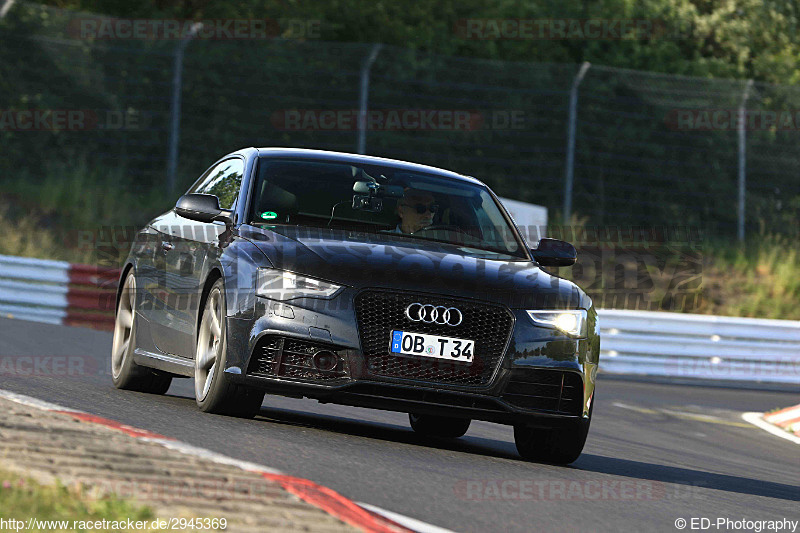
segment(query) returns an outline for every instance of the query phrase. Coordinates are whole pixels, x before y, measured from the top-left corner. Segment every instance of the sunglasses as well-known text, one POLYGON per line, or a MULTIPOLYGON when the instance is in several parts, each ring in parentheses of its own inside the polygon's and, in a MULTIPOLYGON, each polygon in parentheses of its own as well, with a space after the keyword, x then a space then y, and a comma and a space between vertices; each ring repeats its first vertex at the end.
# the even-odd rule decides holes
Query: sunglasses
POLYGON ((427 205, 421 204, 417 204, 413 205, 403 204, 404 206, 409 207, 415 209, 418 214, 423 214, 427 211, 431 212, 432 214, 436 214, 438 210, 439 206, 436 204, 427 205))

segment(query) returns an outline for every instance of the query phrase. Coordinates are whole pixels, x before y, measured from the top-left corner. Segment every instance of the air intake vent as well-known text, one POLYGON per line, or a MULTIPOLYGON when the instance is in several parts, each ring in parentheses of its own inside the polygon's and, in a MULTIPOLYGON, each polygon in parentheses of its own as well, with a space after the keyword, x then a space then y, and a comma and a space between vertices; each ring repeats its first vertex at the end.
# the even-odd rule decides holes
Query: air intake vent
POLYGON ((275 376, 319 382, 346 378, 349 374, 345 358, 334 346, 287 337, 272 335, 266 335, 260 339, 254 350, 248 369, 248 375, 273 377, 275 376), (332 355, 337 359, 330 369, 321 369, 314 365, 314 356, 321 352, 328 356, 332 355))
POLYGON ((580 415, 583 401, 583 384, 581 376, 577 373, 538 369, 523 369, 515 371, 502 396, 505 401, 517 407, 525 409, 571 415, 580 415))

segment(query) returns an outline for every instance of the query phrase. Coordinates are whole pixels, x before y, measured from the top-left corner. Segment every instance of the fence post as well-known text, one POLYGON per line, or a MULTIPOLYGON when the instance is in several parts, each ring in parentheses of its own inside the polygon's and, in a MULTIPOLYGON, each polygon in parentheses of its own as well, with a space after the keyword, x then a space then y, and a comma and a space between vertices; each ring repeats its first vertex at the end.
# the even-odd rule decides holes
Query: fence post
POLYGON ((368 101, 369 82, 370 70, 382 46, 381 44, 375 44, 372 48, 370 54, 362 65, 360 76, 359 109, 358 126, 357 154, 365 154, 366 134, 366 120, 368 101))
POLYGON ((3 5, 1 9, 0 7, 0 20, 2 20, 7 14, 8 13, 15 2, 15 0, 5 0, 5 1, 3 5))
POLYGON ((738 114, 738 194, 738 225, 737 232, 738 240, 741 244, 745 239, 745 212, 746 190, 746 129, 745 125, 746 115, 746 103, 753 84, 753 80, 748 80, 745 86, 738 114))
POLYGON ((576 131, 578 88, 587 71, 591 65, 589 62, 584 62, 581 66, 573 81, 570 93, 567 144, 567 149, 565 171, 565 187, 563 211, 563 225, 569 225, 571 215, 573 187, 575 139, 576 131))
POLYGON ((169 144, 167 171, 167 191, 170 195, 174 192, 176 183, 176 175, 180 129, 181 101, 183 61, 186 48, 191 40, 202 27, 202 23, 194 23, 189 32, 178 44, 175 51, 173 66, 172 91, 170 117, 171 118, 169 144))

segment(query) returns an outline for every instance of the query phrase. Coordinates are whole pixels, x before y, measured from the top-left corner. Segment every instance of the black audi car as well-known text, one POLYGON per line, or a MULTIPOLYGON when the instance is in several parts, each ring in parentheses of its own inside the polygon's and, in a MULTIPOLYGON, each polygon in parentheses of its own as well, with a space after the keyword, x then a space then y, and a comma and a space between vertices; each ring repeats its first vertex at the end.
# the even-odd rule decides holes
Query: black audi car
POLYGON ((575 264, 575 247, 559 240, 541 239, 532 251, 494 193, 477 179, 433 167, 382 158, 313 150, 247 147, 215 162, 178 201, 175 208, 152 220, 137 236, 121 273, 111 362, 113 382, 119 388, 164 394, 175 377, 194 378, 197 405, 205 412, 254 417, 267 393, 409 413, 412 429, 433 438, 455 438, 464 435, 473 419, 513 425, 517 449, 526 459, 567 464, 580 456, 590 424, 599 352, 598 318, 589 297, 574 284, 544 269, 575 264))

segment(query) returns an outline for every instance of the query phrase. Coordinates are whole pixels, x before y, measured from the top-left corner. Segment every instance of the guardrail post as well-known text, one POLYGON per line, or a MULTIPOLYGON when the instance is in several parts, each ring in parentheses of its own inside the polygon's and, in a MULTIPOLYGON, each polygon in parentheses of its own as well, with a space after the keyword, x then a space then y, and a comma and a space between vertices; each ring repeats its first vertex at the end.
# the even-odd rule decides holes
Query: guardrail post
POLYGON ((745 212, 746 190, 746 129, 745 125, 746 115, 746 103, 750 93, 754 80, 748 80, 745 86, 738 114, 738 182, 738 229, 737 234, 739 242, 743 243, 745 239, 745 212))
POLYGON ((589 62, 584 62, 581 66, 573 81, 570 94, 567 142, 567 149, 565 171, 565 187, 563 211, 563 223, 565 226, 569 225, 571 214, 572 205, 575 141, 577 113, 578 88, 587 71, 591 66, 589 62))
POLYGON ((358 127, 357 154, 365 154, 366 134, 366 124, 368 100, 370 70, 382 46, 381 44, 374 44, 369 55, 364 62, 361 69, 360 78, 359 104, 358 127))
POLYGON ((189 32, 178 44, 175 51, 173 67, 171 109, 170 113, 171 117, 167 171, 167 191, 170 195, 174 192, 176 183, 176 172, 178 156, 178 150, 180 131, 181 99, 182 83, 183 61, 186 48, 191 40, 202 27, 202 23, 194 23, 189 32))

